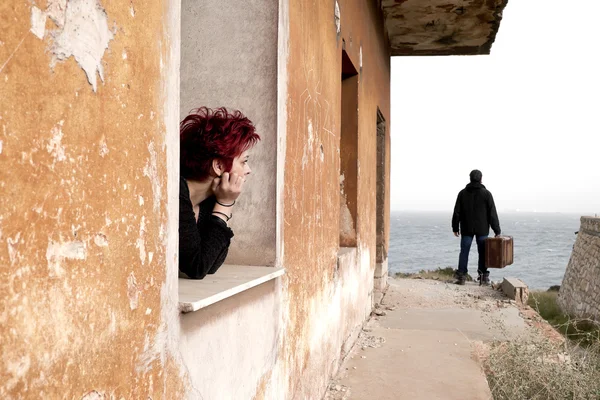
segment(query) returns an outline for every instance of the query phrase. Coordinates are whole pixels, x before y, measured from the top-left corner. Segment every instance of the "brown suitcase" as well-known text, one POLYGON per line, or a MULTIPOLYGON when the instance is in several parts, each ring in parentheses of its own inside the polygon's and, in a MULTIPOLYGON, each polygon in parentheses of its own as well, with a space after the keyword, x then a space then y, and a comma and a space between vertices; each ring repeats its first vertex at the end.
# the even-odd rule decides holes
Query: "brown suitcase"
POLYGON ((503 268, 509 265, 513 264, 514 253, 513 246, 513 238, 509 236, 500 236, 498 237, 491 237, 486 239, 485 244, 485 263, 487 268, 503 268))

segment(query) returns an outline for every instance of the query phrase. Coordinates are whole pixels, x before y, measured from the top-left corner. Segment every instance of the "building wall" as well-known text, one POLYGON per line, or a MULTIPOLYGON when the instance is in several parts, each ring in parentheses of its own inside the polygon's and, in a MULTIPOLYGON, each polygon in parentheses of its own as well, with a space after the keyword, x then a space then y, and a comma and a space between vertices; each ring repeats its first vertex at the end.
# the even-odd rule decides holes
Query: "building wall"
POLYGON ((284 277, 194 313, 182 315, 180 321, 180 349, 186 374, 190 379, 188 398, 249 398, 264 399, 321 398, 332 375, 336 373, 341 361, 351 348, 371 310, 376 242, 376 211, 377 108, 389 123, 389 60, 381 16, 375 2, 349 1, 340 4, 340 33, 336 26, 334 1, 292 2, 282 0, 279 4, 277 99, 278 150, 277 157, 277 264, 287 269, 284 277), (341 59, 343 40, 354 65, 363 67, 359 73, 358 106, 359 145, 354 156, 357 163, 357 247, 340 249, 340 191, 341 59))
MULTIPOLYGON (((0 200, 0 302, 0 338, 4 356, 0 361, 0 398, 66 397, 87 399, 116 398, 320 398, 371 311, 376 248, 376 209, 377 108, 389 122, 389 60, 381 13, 375 2, 341 1, 337 20, 335 1, 291 2, 280 0, 276 11, 269 2, 252 2, 243 10, 264 22, 271 33, 273 12, 278 13, 275 104, 267 85, 272 56, 252 75, 239 74, 240 83, 259 81, 261 87, 235 94, 232 98, 252 98, 263 106, 248 110, 265 139, 259 152, 260 178, 252 181, 274 200, 269 228, 275 226, 275 264, 286 268, 286 276, 186 316, 177 312, 178 122, 183 111, 205 100, 201 97, 179 106, 180 8, 166 1, 140 7, 133 2, 119 4, 95 0, 66 0, 46 0, 33 9, 30 2, 12 0, 0 6, 0 23, 12 29, 0 32, 0 186, 3 190, 0 200), (358 115, 356 248, 339 249, 340 193, 341 53, 344 46, 354 65, 359 66, 358 115), (277 141, 274 145, 270 123, 276 111, 277 141)), ((253 32, 265 41, 248 42, 250 57, 271 39, 258 28, 253 32)), ((231 82, 222 86, 204 82, 206 92, 228 94, 231 82)), ((198 65, 214 69, 212 58, 227 57, 228 52, 213 52, 198 65)), ((216 96, 210 106, 243 107, 216 96)), ((248 192, 246 208, 264 207, 248 192)), ((190 6, 184 16, 203 17, 190 6)), ((237 24, 250 20, 242 15, 237 24)))
POLYGON ((377 111, 378 106, 389 123, 389 96, 390 62, 381 14, 376 2, 352 1, 339 1, 339 20, 336 20, 336 1, 289 2, 289 36, 287 44, 286 126, 283 199, 283 261, 287 274, 284 296, 284 324, 287 330, 281 352, 283 363, 277 365, 284 371, 287 398, 320 398, 331 375, 336 372, 346 344, 353 342, 362 324, 370 313, 375 263, 377 111), (357 247, 354 254, 338 253, 340 204, 339 175, 340 168, 341 60, 344 46, 352 62, 359 70, 358 107, 359 144, 357 155, 358 186, 357 247))
POLYGON ((559 292, 559 304, 565 311, 571 315, 584 318, 591 318, 600 322, 600 218, 582 217, 580 230, 559 292))
POLYGON ((190 381, 187 399, 253 399, 261 389, 261 384, 272 372, 279 354, 278 343, 282 339, 280 281, 271 281, 257 287, 198 311, 182 315, 180 320, 181 332, 179 347, 185 371, 190 381))
POLYGON ((214 108, 224 106, 231 110, 238 109, 254 122, 262 141, 251 151, 250 166, 253 171, 234 210, 234 218, 229 222, 235 234, 226 263, 245 265, 274 265, 276 249, 276 222, 277 98, 277 54, 278 0, 243 0, 225 2, 218 0, 201 1, 182 0, 181 93, 181 120, 193 109, 203 106, 214 108))
POLYGON ((8 0, 0 4, 0 264, 0 399, 37 398, 181 398, 184 388, 171 333, 166 322, 176 316, 176 298, 177 182, 170 182, 178 175, 179 7, 165 0, 142 5, 137 2, 110 2, 103 0, 48 0, 44 1, 8 0))

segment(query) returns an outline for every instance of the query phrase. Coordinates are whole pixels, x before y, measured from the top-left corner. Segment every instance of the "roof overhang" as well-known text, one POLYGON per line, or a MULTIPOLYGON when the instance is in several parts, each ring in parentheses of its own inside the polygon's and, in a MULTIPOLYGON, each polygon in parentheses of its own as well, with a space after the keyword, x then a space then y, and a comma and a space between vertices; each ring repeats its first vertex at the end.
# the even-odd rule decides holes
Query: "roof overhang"
POLYGON ((381 5, 389 38, 391 56, 414 56, 423 55, 427 56, 444 55, 474 55, 489 54, 499 28, 503 12, 508 0, 381 0, 381 5))

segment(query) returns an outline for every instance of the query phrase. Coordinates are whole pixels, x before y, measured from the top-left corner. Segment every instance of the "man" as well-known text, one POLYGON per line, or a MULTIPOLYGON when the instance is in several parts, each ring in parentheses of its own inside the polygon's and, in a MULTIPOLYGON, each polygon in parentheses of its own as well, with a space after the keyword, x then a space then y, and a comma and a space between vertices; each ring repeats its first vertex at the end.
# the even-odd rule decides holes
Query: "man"
POLYGON ((478 269, 480 284, 489 285, 489 273, 485 264, 485 241, 489 234, 490 225, 496 236, 502 234, 495 205, 492 195, 482 183, 482 173, 478 170, 473 170, 470 174, 470 182, 458 195, 452 219, 453 232, 456 237, 461 237, 461 247, 457 275, 457 284, 464 285, 466 280, 469 254, 473 238, 476 237, 479 258, 478 269))

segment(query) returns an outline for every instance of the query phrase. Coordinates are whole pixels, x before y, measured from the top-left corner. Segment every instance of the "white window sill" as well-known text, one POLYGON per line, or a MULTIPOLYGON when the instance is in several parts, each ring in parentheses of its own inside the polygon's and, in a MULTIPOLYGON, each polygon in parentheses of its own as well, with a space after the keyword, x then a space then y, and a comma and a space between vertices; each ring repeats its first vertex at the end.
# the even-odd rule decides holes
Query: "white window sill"
POLYGON ((179 279, 179 308, 182 313, 186 313, 196 311, 266 282, 277 278, 283 275, 285 271, 283 268, 278 268, 262 266, 246 266, 224 265, 213 275, 208 275, 202 280, 179 279))

